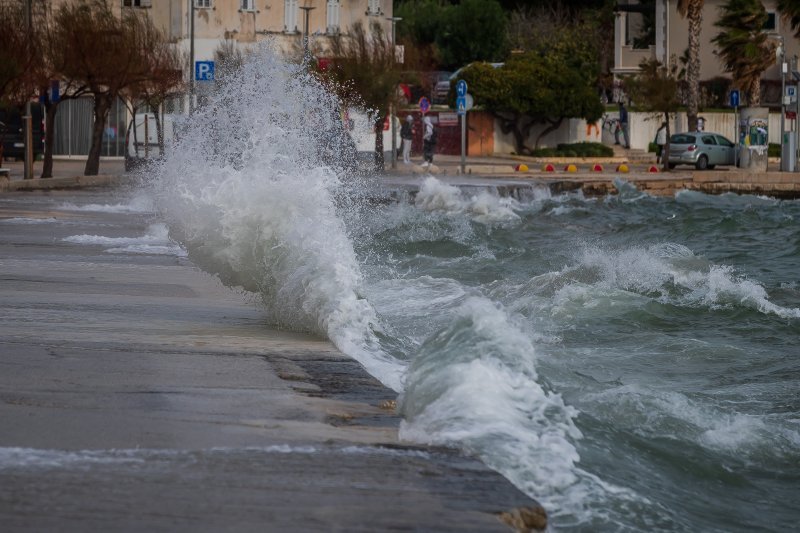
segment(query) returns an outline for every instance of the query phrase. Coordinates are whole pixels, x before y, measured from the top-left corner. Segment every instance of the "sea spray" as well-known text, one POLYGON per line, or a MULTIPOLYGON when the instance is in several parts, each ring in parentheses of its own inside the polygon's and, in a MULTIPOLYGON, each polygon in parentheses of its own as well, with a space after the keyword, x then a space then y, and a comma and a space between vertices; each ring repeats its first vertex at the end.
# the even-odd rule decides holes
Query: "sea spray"
POLYGON ((300 66, 284 63, 266 46, 214 92, 185 124, 171 156, 157 167, 152 187, 159 208, 170 227, 170 234, 186 248, 192 260, 206 270, 217 274, 224 283, 259 293, 272 322, 282 327, 314 332, 329 337, 340 349, 359 360, 368 370, 393 389, 400 390, 403 366, 381 350, 375 335, 381 326, 369 302, 361 296, 362 275, 343 221, 337 213, 337 195, 342 185, 339 173, 348 166, 332 139, 343 134, 337 100, 300 66))

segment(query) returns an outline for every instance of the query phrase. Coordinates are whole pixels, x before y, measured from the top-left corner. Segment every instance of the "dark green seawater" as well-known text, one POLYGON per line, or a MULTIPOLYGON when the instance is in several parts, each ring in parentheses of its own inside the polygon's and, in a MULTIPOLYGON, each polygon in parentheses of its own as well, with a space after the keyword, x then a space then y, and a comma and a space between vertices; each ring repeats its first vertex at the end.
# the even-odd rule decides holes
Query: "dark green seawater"
POLYGON ((430 178, 414 202, 378 208, 361 217, 351 233, 367 279, 365 293, 384 326, 384 346, 408 366, 401 403, 406 418, 401 435, 411 440, 458 445, 478 455, 547 507, 554 530, 611 531, 787 531, 797 528, 800 512, 800 203, 750 196, 708 196, 686 191, 673 198, 652 198, 619 181, 620 194, 598 199, 540 193, 518 202, 477 190, 461 191, 430 178))

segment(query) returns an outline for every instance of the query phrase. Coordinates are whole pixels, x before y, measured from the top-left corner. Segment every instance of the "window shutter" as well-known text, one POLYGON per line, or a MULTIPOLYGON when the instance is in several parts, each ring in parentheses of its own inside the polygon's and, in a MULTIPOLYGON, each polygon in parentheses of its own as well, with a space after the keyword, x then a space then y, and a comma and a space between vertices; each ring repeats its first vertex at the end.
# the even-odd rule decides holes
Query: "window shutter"
POLYGON ((297 32, 297 24, 298 0, 285 0, 285 32, 297 32))
POLYGON ((381 14, 381 11, 380 0, 368 0, 368 14, 373 15, 377 15, 381 14))
POLYGON ((140 7, 151 7, 152 5, 152 4, 151 0, 140 0, 140 7))
POLYGON ((339 9, 340 7, 339 0, 328 0, 327 7, 327 33, 332 34, 338 33, 339 29, 339 9))

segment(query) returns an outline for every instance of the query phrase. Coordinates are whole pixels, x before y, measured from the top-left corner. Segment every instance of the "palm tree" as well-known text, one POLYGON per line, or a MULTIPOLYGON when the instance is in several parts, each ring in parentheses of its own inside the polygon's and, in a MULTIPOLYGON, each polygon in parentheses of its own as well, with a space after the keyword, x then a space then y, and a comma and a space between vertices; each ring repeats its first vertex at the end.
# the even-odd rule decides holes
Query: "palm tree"
POLYGON ((700 94, 699 80, 700 68, 700 42, 699 38, 701 28, 704 0, 678 0, 677 9, 680 15, 688 20, 688 57, 686 77, 688 85, 687 114, 689 130, 692 131, 696 129, 700 94))
POLYGON ((760 0, 729 0, 722 7, 720 19, 714 24, 722 30, 712 41, 717 47, 716 54, 722 59, 726 72, 731 72, 734 82, 745 93, 749 107, 758 107, 760 103, 760 82, 763 72, 775 62, 775 44, 763 30, 767 17, 766 11, 760 0))
POLYGON ((795 38, 800 39, 800 3, 796 0, 778 0, 777 7, 784 21, 788 23, 791 28, 795 30, 795 38))

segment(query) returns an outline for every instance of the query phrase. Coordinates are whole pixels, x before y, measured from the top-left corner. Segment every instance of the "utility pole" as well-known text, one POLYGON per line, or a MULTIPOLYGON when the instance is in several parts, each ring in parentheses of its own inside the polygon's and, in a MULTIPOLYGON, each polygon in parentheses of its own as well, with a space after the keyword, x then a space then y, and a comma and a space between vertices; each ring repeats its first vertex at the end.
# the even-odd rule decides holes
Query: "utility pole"
MULTIPOLYGON (((391 146, 392 150, 391 165, 392 170, 397 168, 397 158, 396 135, 396 126, 394 118, 394 99, 396 96, 396 88, 395 88, 389 108, 389 119, 391 123, 391 146)), ((392 25, 392 35, 391 39, 392 49, 392 60, 393 66, 396 61, 396 53, 395 38, 396 22, 401 21, 402 17, 387 17, 387 20, 391 21, 392 25)))
POLYGON ((194 91, 195 87, 194 83, 195 71, 195 45, 195 4, 196 0, 188 0, 190 5, 189 11, 190 21, 190 64, 189 89, 190 87, 189 96, 189 115, 193 114, 194 102, 194 91))

